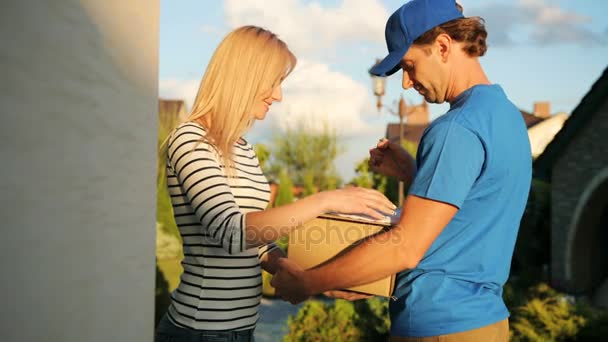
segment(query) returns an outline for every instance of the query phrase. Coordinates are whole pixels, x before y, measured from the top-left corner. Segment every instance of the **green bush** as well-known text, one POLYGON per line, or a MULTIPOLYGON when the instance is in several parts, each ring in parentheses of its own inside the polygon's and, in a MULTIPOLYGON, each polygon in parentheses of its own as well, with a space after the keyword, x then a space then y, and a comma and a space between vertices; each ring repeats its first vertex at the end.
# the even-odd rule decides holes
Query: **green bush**
POLYGON ((352 303, 344 300, 336 300, 334 305, 327 304, 319 301, 313 300, 306 303, 299 311, 295 318, 289 317, 288 322, 289 333, 285 336, 284 341, 288 342, 311 341, 333 341, 338 342, 357 341, 361 340, 361 329, 355 326, 354 322, 359 318, 352 303))
POLYGON ((161 223, 157 222, 156 229, 156 256, 158 260, 165 260, 170 259, 183 258, 183 252, 182 243, 180 237, 166 231, 163 227, 161 223))
POLYGON ((271 298, 275 296, 275 288, 270 285, 273 275, 269 273, 264 270, 262 270, 262 292, 263 296, 267 297, 271 297, 271 298))
POLYGON ((363 331, 363 337, 368 341, 382 341, 387 340, 390 330, 389 303, 389 299, 377 297, 366 300, 354 301, 355 311, 359 314, 360 320, 357 324, 363 331))
MULTIPOLYGON (((583 303, 573 304, 574 299, 556 291, 543 282, 526 289, 508 283, 505 287, 505 301, 511 309, 510 326, 511 341, 549 342, 554 341, 603 341, 608 334, 608 311, 595 308, 583 303)), ((352 302, 337 299, 334 303, 315 300, 307 302, 294 317, 288 319, 288 332, 283 341, 382 341, 387 339, 390 331, 390 323, 387 299, 375 297, 371 299, 352 302)))
POLYGON ((544 283, 541 283, 531 288, 528 292, 528 299, 526 303, 518 307, 513 310, 510 324, 511 334, 511 341, 529 341, 533 342, 558 341, 563 341, 576 339, 577 334, 586 323, 586 319, 577 312, 576 308, 566 296, 554 290, 544 283))
POLYGON ((576 338, 576 341, 604 341, 608 335, 608 310, 595 308, 585 304, 577 304, 577 311, 586 318, 587 324, 581 328, 576 338))
POLYGON ((155 291, 155 311, 154 326, 156 327, 158 323, 167 310, 170 304, 170 300, 169 285, 163 274, 159 268, 158 263, 156 266, 156 275, 155 284, 156 282, 155 291))
POLYGON ((522 218, 513 257, 511 274, 520 284, 525 289, 539 282, 544 282, 548 280, 547 268, 550 262, 550 217, 550 191, 551 189, 550 184, 533 178, 524 214, 522 218))
POLYGON ((160 152, 161 148, 165 142, 169 134, 177 125, 179 120, 178 113, 167 112, 163 112, 161 107, 159 114, 159 121, 157 141, 157 149, 158 153, 157 160, 157 210, 156 221, 161 224, 163 230, 168 233, 179 238, 179 232, 174 219, 172 205, 167 185, 166 172, 166 155, 160 152))
POLYGON ((308 301, 299 311, 295 317, 290 317, 288 321, 288 333, 283 340, 289 342, 304 341, 383 341, 388 337, 390 322, 388 314, 388 300, 381 298, 373 298, 371 299, 352 302, 337 299, 334 303, 326 303, 316 300, 308 301))

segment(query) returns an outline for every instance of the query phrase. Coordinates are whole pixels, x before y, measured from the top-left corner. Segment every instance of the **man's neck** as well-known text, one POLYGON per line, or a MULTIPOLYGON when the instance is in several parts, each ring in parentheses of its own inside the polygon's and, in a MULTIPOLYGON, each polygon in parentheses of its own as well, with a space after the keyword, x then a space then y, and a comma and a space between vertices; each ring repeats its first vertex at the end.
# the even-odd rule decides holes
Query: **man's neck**
POLYGON ((447 102, 452 103, 460 94, 474 86, 479 85, 489 85, 491 83, 483 70, 478 58, 463 57, 460 62, 453 70, 453 74, 451 75, 452 81, 450 86, 448 89, 448 95, 446 98, 447 102))

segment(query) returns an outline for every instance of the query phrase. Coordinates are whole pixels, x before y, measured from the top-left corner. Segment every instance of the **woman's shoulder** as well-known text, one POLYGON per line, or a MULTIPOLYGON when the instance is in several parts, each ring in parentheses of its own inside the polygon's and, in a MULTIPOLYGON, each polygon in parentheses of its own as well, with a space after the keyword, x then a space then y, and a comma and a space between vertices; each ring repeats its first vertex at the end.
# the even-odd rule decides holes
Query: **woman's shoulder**
POLYGON ((257 158, 257 153, 256 155, 255 149, 244 137, 240 137, 234 144, 234 150, 236 155, 241 157, 245 157, 248 159, 252 159, 257 158))
POLYGON ((191 147, 199 146, 203 148, 209 149, 209 144, 205 137, 207 133, 204 127, 197 123, 193 122, 183 122, 173 129, 169 135, 167 143, 169 154, 175 153, 175 150, 181 148, 187 151, 191 147))
POLYGON ((204 137, 207 135, 205 128, 199 124, 195 122, 183 122, 173 129, 169 135, 168 141, 170 146, 176 141, 189 141, 193 139, 198 140, 203 143, 205 141, 204 137))
POLYGON ((240 137, 234 144, 234 146, 239 148, 242 149, 250 150, 253 148, 251 144, 243 137, 240 137))
POLYGON ((179 124, 173 131, 173 136, 177 135, 181 133, 187 133, 196 134, 201 136, 205 136, 206 134, 206 129, 201 125, 195 122, 190 121, 188 122, 184 122, 179 124))

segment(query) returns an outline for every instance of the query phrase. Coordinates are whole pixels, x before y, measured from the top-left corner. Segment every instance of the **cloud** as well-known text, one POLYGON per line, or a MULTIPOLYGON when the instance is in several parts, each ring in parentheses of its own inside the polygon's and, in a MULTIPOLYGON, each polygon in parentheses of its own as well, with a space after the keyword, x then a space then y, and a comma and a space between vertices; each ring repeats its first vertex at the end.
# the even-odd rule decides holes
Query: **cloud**
POLYGON ((339 72, 333 71, 325 64, 304 60, 300 60, 295 70, 284 83, 283 90, 283 101, 272 106, 269 117, 279 128, 283 129, 304 123, 312 129, 322 129, 324 124, 328 124, 330 128, 336 129, 339 136, 348 137, 369 134, 370 130, 374 130, 368 123, 369 115, 375 112, 369 88, 364 85, 339 72))
POLYGON ((355 0, 343 1, 336 7, 329 8, 323 7, 317 2, 304 3, 298 0, 226 0, 225 5, 225 11, 229 25, 233 27, 249 24, 253 24, 265 27, 278 34, 294 51, 299 56, 304 56, 335 47, 339 43, 360 43, 368 41, 376 43, 384 41, 384 26, 388 13, 379 0, 355 0))
POLYGON ((509 3, 492 3, 470 10, 465 9, 465 15, 478 15, 485 19, 489 34, 489 43, 496 46, 526 43, 545 45, 571 43, 586 45, 593 44, 601 44, 606 42, 605 35, 589 30, 585 25, 590 22, 591 18, 561 8, 557 5, 548 3, 544 0, 520 0, 519 2, 509 3))
POLYGON ((184 100, 188 108, 190 108, 194 101, 199 86, 200 80, 186 80, 174 78, 169 78, 165 79, 161 79, 159 82, 159 97, 165 99, 173 99, 184 100))

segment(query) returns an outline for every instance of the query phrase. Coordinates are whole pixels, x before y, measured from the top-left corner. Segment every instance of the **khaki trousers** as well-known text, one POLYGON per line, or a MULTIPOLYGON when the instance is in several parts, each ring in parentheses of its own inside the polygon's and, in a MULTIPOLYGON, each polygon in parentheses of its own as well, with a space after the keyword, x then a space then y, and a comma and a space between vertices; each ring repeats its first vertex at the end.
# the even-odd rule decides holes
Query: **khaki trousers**
POLYGON ((424 337, 407 337, 391 336, 389 340, 391 342, 508 342, 509 338, 509 328, 508 319, 479 328, 462 332, 436 336, 424 337))

